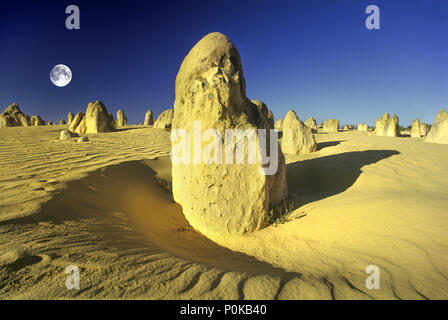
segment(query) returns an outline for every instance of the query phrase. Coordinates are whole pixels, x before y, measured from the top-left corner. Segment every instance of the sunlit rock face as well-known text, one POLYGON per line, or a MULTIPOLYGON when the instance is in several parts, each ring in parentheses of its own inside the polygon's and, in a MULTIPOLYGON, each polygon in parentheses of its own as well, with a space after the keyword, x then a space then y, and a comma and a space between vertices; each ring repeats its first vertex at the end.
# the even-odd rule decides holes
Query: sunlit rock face
POLYGON ((418 138, 424 136, 426 136, 428 132, 428 128, 426 124, 422 122, 421 122, 418 118, 413 121, 411 129, 411 137, 418 138))
POLYGON ((36 126, 45 125, 45 121, 38 115, 36 115, 31 117, 31 124, 32 126, 36 126))
POLYGON ((281 118, 276 121, 275 122, 274 126, 276 130, 281 131, 283 130, 283 121, 285 120, 281 118))
POLYGON ((162 112, 154 123, 154 128, 168 129, 171 128, 173 120, 174 114, 174 110, 172 109, 168 109, 163 112, 162 112))
POLYGON ((317 145, 313 134, 310 128, 303 124, 293 110, 291 110, 286 114, 283 125, 282 151, 286 154, 292 154, 296 155, 309 153, 317 151, 317 145))
POLYGON ((422 122, 420 124, 420 132, 421 136, 427 136, 427 135, 429 131, 428 125, 422 122))
POLYGON ((435 119, 427 136, 425 140, 427 142, 439 143, 448 144, 448 112, 444 110, 440 110, 435 119))
POLYGON ((312 118, 307 119, 304 124, 314 132, 317 132, 317 126, 316 121, 314 117, 310 117, 312 118))
POLYGON ((357 130, 363 132, 368 132, 368 125, 364 123, 359 123, 357 127, 357 130))
POLYGON ((118 127, 122 127, 127 125, 127 117, 125 115, 123 110, 119 109, 117 112, 116 126, 118 127))
POLYGON ((69 126, 72 122, 74 118, 74 114, 71 112, 69 112, 67 116, 67 123, 69 126))
POLYGON ((322 131, 327 133, 331 133, 338 132, 339 126, 339 121, 334 119, 327 119, 323 124, 322 131))
POLYGON ((70 131, 80 134, 92 133, 109 132, 114 131, 115 129, 113 117, 111 115, 107 110, 104 104, 100 101, 96 101, 88 103, 87 109, 85 114, 80 112, 76 115, 69 128, 70 131))
POLYGON ((77 128, 84 117, 84 113, 82 112, 78 112, 71 122, 69 126, 69 130, 72 132, 75 132, 76 128, 77 128))
POLYGON ((153 112, 150 110, 148 110, 145 115, 144 125, 153 125, 154 123, 153 116, 153 112))
POLYGON ((251 102, 255 104, 258 109, 259 117, 259 127, 265 128, 274 129, 274 117, 272 112, 266 105, 266 104, 258 100, 251 100, 251 102))
POLYGON ((382 117, 378 118, 376 122, 376 127, 375 131, 377 136, 381 136, 398 137, 400 132, 399 129, 399 120, 397 116, 395 114, 391 117, 390 117, 389 113, 385 113, 382 117))
MULTIPOLYGON (((275 145, 279 152, 274 154, 279 166, 274 175, 262 175, 260 161, 249 165, 247 160, 243 164, 223 164, 225 149, 221 157, 217 156, 212 164, 190 163, 173 164, 172 175, 174 200, 181 205, 186 218, 194 228, 206 235, 216 234, 245 233, 257 230, 266 225, 266 219, 270 207, 284 199, 287 193, 286 172, 284 157, 277 141, 275 145)), ((201 130, 214 129, 224 138, 226 129, 254 129, 256 141, 260 138, 257 129, 270 129, 273 125, 273 118, 264 104, 258 101, 252 102, 246 96, 246 88, 240 56, 235 46, 227 37, 219 33, 211 33, 198 42, 185 58, 176 77, 176 95, 172 128, 172 134, 178 129, 185 130, 191 138, 193 135, 194 121, 200 121, 201 130)), ((193 145, 189 145, 190 155, 205 154, 208 146, 205 141, 199 150, 193 150, 193 145)), ((244 155, 246 160, 250 154, 248 144, 244 143, 244 155)), ((270 131, 265 133, 269 137, 270 131)), ((210 141, 217 141, 216 137, 210 141)))
POLYGON ((70 131, 66 129, 62 130, 61 129, 60 136, 60 140, 68 140, 74 137, 75 137, 79 136, 77 134, 70 131))
POLYGON ((17 103, 13 103, 5 109, 3 113, 0 114, 0 127, 26 126, 30 126, 31 125, 31 121, 30 117, 22 112, 21 111, 18 104, 17 103))

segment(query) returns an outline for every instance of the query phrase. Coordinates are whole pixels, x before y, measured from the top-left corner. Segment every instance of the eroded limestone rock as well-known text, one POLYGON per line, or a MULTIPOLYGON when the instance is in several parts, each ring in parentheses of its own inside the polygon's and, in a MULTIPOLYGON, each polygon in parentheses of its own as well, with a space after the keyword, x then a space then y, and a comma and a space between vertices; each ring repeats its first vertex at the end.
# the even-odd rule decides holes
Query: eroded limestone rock
POLYGON ((426 138, 425 141, 428 142, 447 144, 448 144, 448 112, 444 110, 440 110, 436 117, 426 138))
POLYGON ((212 133, 209 144, 203 143, 200 150, 193 150, 193 145, 189 146, 190 163, 173 163, 172 175, 174 200, 182 206, 185 216, 192 226, 206 235, 216 233, 222 234, 251 232, 259 229, 266 225, 266 220, 270 207, 280 202, 287 195, 286 168, 283 154, 277 143, 278 152, 272 151, 278 161, 278 170, 272 175, 261 174, 262 166, 258 161, 254 164, 248 164, 248 157, 252 155, 247 144, 244 148, 245 161, 240 164, 222 164, 226 153, 224 148, 220 159, 218 149, 209 150, 210 143, 217 140, 218 133, 224 138, 226 129, 247 129, 255 134, 255 139, 259 139, 257 129, 269 129, 272 124, 269 113, 264 117, 264 107, 250 101, 246 96, 246 88, 240 56, 236 48, 227 37, 219 33, 211 33, 198 42, 185 58, 176 77, 176 97, 174 107, 174 117, 172 125, 172 137, 181 129, 193 136, 194 121, 200 121, 201 131, 212 133), (209 164, 202 162, 195 164, 192 160, 194 154, 201 155, 202 159, 205 152, 213 161, 209 164))
POLYGON ((302 123, 294 111, 290 110, 286 115, 283 124, 282 151, 287 154, 304 154, 314 152, 317 150, 317 145, 313 134, 310 128, 302 123))

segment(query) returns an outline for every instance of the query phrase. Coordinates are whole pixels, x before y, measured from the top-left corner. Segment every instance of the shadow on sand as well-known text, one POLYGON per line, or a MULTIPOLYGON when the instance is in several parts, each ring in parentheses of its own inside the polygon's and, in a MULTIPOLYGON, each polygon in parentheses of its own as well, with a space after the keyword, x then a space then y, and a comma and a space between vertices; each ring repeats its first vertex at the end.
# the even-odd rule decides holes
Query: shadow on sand
POLYGON ((332 141, 317 143, 317 151, 324 149, 324 148, 338 145, 342 142, 346 141, 344 140, 340 140, 342 141, 332 141))
POLYGON ((295 162, 287 165, 287 181, 290 198, 295 199, 293 208, 295 209, 308 203, 326 198, 343 192, 353 185, 362 172, 361 167, 372 164, 400 153, 394 150, 366 150, 368 151, 349 152, 312 159, 295 162))
POLYGON ((141 129, 152 128, 153 126, 136 125, 132 125, 132 127, 121 127, 115 128, 115 132, 119 132, 133 130, 137 130, 141 129))

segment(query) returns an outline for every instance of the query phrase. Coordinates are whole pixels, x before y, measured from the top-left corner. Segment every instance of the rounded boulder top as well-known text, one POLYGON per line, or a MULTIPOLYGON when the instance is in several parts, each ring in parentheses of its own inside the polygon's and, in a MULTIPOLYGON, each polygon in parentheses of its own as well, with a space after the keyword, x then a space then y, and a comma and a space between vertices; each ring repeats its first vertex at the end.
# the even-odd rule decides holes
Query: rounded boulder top
POLYGON ((174 113, 172 129, 182 128, 187 129, 191 127, 194 120, 201 121, 205 129, 210 128, 221 130, 249 125, 255 125, 255 121, 252 117, 255 106, 246 96, 246 88, 240 56, 234 44, 224 35, 220 33, 211 33, 202 38, 190 51, 183 61, 176 78, 174 113))
POLYGON ((87 110, 92 109, 97 109, 102 111, 107 110, 104 104, 100 101, 95 101, 93 102, 89 102, 87 108, 87 110))
POLYGON ((198 75, 202 73, 208 69, 216 67, 225 68, 228 74, 232 74, 239 73, 243 84, 242 89, 245 96, 245 88, 241 60, 239 53, 235 46, 228 37, 218 32, 213 32, 202 38, 190 51, 183 61, 176 78, 176 95, 182 95, 182 92, 177 92, 187 87, 183 84, 187 84, 198 75))

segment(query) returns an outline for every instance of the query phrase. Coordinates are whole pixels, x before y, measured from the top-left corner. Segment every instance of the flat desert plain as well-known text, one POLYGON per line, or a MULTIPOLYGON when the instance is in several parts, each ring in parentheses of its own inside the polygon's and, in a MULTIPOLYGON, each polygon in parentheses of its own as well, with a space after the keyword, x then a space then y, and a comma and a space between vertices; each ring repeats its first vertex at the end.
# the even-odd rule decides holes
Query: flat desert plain
POLYGON ((207 238, 191 228, 183 216, 180 206, 173 202, 170 190, 171 169, 169 131, 143 126, 129 126, 116 132, 88 135, 89 142, 78 143, 74 140, 59 140, 59 133, 65 126, 0 128, 0 298, 7 299, 448 299, 448 145, 428 143, 416 138, 381 137, 354 131, 315 135, 318 145, 318 152, 301 156, 286 156, 290 209, 286 217, 253 234, 207 238), (68 290, 65 285, 67 277, 65 270, 70 264, 80 267, 80 290, 68 290), (368 289, 366 267, 376 265, 380 271, 380 289, 368 289))

